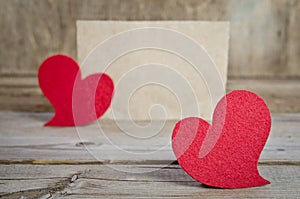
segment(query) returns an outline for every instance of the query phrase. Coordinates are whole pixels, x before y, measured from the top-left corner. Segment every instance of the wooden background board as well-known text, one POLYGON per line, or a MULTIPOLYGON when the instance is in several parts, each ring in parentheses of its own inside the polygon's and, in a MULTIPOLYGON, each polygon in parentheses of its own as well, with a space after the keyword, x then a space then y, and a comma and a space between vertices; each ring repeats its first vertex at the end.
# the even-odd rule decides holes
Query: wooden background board
MULTIPOLYGON (((1 111, 0 116, 0 197, 5 198, 91 198, 169 198, 173 197, 180 198, 198 197, 204 198, 295 198, 299 196, 300 192, 298 187, 300 182, 300 148, 299 144, 300 114, 273 114, 273 124, 270 137, 259 161, 259 170, 262 176, 271 181, 270 185, 245 189, 218 189, 207 187, 195 181, 182 170, 175 160, 171 149, 167 148, 155 156, 146 156, 147 151, 156 150, 170 141, 170 137, 175 121, 167 121, 165 126, 157 136, 147 144, 133 144, 130 136, 126 135, 115 125, 114 121, 106 120, 100 120, 100 124, 106 133, 118 146, 135 153, 142 153, 143 156, 123 154, 112 146, 99 131, 99 126, 95 123, 78 129, 85 135, 84 139, 80 139, 75 127, 56 128, 45 127, 41 125, 51 117, 52 113, 33 113, 5 112, 1 111), (97 160, 88 152, 87 148, 100 155, 101 160, 97 160)), ((137 133, 150 135, 153 131, 149 130, 137 133)), ((129 125, 128 121, 122 121, 123 126, 129 125)), ((134 134, 133 128, 127 127, 134 134)), ((140 122, 141 126, 147 122, 140 122)), ((158 120, 153 124, 158 125, 158 120)))
MULTIPOLYGON (((300 112, 300 80, 296 79, 267 79, 245 78, 244 79, 238 78, 230 78, 227 83, 227 92, 236 89, 246 89, 255 92, 265 99, 272 113, 295 113, 300 112)), ((22 76, 18 77, 0 77, 0 110, 26 111, 29 112, 48 112, 53 110, 50 104, 40 91, 36 77, 25 77, 22 76)))
POLYGON ((0 47, 1 51, 0 58, 0 110, 35 111, 52 111, 48 102, 42 96, 36 85, 37 81, 36 76, 38 66, 48 56, 59 53, 66 54, 76 58, 76 20, 185 20, 230 21, 231 27, 228 76, 229 82, 229 90, 236 88, 249 88, 266 98, 273 112, 300 112, 298 85, 300 81, 300 33, 300 0, 230 0, 226 1, 218 0, 155 0, 151 1, 143 0, 88 0, 84 2, 79 0, 47 0, 43 1, 35 0, 14 0, 10 1, 2 0, 0 4, 0 24, 2 28, 1 35, 2 41, 0 47), (267 86, 257 84, 271 79, 267 86), (251 84, 253 80, 257 81, 256 85, 251 84), (277 85, 272 85, 274 80, 277 85))
POLYGON ((76 20, 182 20, 231 21, 231 34, 229 58, 229 77, 250 77, 300 77, 299 63, 300 45, 300 0, 230 0, 226 1, 218 0, 155 0, 151 1, 145 0, 89 0, 85 1, 77 0, 47 0, 43 1, 35 0, 14 0, 10 1, 2 0, 0 4, 0 24, 2 28, 1 35, 0 74, 36 74, 37 68, 44 58, 55 53, 64 53, 76 58, 76 20))

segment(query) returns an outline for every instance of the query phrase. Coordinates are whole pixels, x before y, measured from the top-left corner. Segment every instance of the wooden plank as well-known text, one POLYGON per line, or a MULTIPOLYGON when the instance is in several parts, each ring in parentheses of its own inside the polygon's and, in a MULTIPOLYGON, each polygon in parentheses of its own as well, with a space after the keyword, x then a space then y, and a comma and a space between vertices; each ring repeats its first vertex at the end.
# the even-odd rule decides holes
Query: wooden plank
POLYGON ((245 90, 249 90, 254 92, 264 98, 270 109, 274 113, 300 113, 300 81, 296 79, 250 79, 233 78, 228 81, 227 86, 227 90, 230 91, 238 89, 245 90))
POLYGON ((0 193, 7 198, 17 198, 20 194, 27 198, 33 198, 33 193, 40 197, 45 196, 49 196, 49 198, 138 198, 142 197, 165 198, 169 198, 173 197, 180 198, 194 197, 207 198, 291 198, 295 198, 299 196, 300 192, 298 188, 300 181, 300 166, 260 166, 259 169, 262 176, 271 181, 271 184, 266 186, 243 189, 217 189, 204 186, 194 180, 183 171, 179 165, 171 165, 167 166, 158 164, 154 165, 144 165, 43 165, 0 165, 0 193))
MULTIPOLYGON (((114 121, 108 120, 100 120, 100 123, 94 123, 90 125, 76 128, 72 127, 59 128, 42 126, 45 121, 52 116, 48 113, 24 113, 0 112, 0 163, 21 163, 44 164, 72 164, 77 163, 81 164, 118 163, 126 162, 137 163, 161 163, 168 164, 175 160, 170 144, 172 130, 176 121, 167 121, 160 131, 156 131, 161 123, 160 121, 153 121, 153 125, 151 128, 137 129, 131 126, 129 122, 124 121, 120 123, 126 128, 127 132, 121 131, 114 121), (149 136, 149 139, 142 139, 147 136, 149 136)), ((295 164, 299 164, 300 160, 300 136, 299 132, 300 126, 300 114, 273 115, 273 125, 270 137, 262 154, 259 162, 262 164, 280 164, 284 163, 295 164)))
POLYGON ((20 198, 26 191, 25 196, 29 198, 37 198, 42 195, 56 191, 64 189, 70 182, 72 176, 77 175, 77 172, 84 169, 77 166, 55 165, 56 166, 40 165, 0 165, 0 195, 5 196, 8 194, 14 194, 10 198, 20 198))
POLYGON ((99 1, 89 0, 87 5, 84 1, 75 1, 69 0, 61 1, 57 0, 49 1, 29 1, 25 3, 21 0, 0 1, 0 24, 2 28, 2 41, 0 59, 0 73, 36 73, 37 68, 44 58, 52 54, 63 53, 76 57, 76 28, 75 24, 77 19, 108 20, 204 20, 213 21, 218 20, 231 22, 232 26, 230 45, 229 74, 235 76, 286 76, 300 76, 299 64, 300 56, 299 30, 300 2, 296 0, 271 0, 249 1, 232 0, 228 1, 196 0, 158 0, 154 1, 142 0, 129 0, 125 1, 119 0, 105 0, 99 1))
MULTIPOLYGON (((246 89, 255 92, 260 95, 265 99, 273 113, 300 113, 300 101, 298 100, 300 97, 300 79, 259 79, 243 78, 245 79, 237 78, 229 78, 227 84, 227 92, 236 89, 246 89)), ((0 78, 0 110, 26 111, 31 112, 51 112, 53 110, 50 104, 42 94, 38 86, 38 81, 36 76, 22 76, 4 77, 6 76, 0 78)))

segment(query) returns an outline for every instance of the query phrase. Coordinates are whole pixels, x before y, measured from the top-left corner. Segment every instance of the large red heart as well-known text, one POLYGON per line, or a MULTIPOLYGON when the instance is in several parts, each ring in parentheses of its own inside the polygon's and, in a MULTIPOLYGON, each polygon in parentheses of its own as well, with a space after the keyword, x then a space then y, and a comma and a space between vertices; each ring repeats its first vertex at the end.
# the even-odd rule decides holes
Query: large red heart
POLYGON ((212 125, 200 118, 191 117, 182 120, 177 123, 173 131, 172 138, 172 147, 179 164, 191 177, 204 184, 210 186, 222 188, 242 188, 270 184, 270 182, 261 177, 258 171, 257 166, 259 157, 269 135, 271 124, 271 118, 269 110, 262 98, 251 92, 243 90, 236 90, 228 94, 219 101, 214 112, 213 117, 212 125))
POLYGON ((114 87, 112 79, 108 75, 101 73, 93 74, 82 80, 81 77, 81 73, 78 65, 72 58, 62 55, 56 55, 46 59, 41 65, 38 72, 39 85, 45 96, 49 99, 55 110, 55 114, 53 118, 44 125, 47 126, 67 126, 82 125, 90 123, 98 119, 102 115, 103 115, 110 105, 112 98, 114 87))

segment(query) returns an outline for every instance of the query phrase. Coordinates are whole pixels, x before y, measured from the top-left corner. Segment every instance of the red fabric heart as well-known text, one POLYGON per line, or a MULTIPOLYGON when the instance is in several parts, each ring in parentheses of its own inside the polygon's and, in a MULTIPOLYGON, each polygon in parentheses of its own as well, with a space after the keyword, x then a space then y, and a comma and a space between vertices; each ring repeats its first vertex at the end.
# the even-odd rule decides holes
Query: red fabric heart
POLYGON ((204 184, 210 186, 222 188, 241 188, 265 185, 271 183, 261 177, 258 171, 257 166, 259 157, 268 138, 271 126, 271 118, 269 110, 262 98, 251 92, 243 90, 237 90, 231 92, 221 99, 217 105, 213 115, 212 126, 203 119, 193 117, 184 119, 178 122, 173 130, 172 139, 172 147, 179 164, 191 177, 204 184))
POLYGON ((81 77, 81 73, 78 65, 72 58, 62 55, 56 55, 46 59, 39 68, 38 74, 39 84, 41 89, 53 106, 55 110, 55 114, 53 118, 44 125, 47 126, 65 126, 84 125, 92 122, 96 120, 105 113, 111 103, 114 87, 112 79, 108 75, 101 73, 93 74, 82 80, 81 77))

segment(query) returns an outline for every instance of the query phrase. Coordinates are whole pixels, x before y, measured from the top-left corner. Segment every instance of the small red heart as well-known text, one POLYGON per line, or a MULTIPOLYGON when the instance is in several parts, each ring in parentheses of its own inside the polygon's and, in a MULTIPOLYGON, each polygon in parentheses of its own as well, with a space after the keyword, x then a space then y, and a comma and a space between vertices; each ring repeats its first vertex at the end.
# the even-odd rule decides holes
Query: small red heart
POLYGON ((214 112, 213 117, 212 125, 200 118, 193 117, 184 119, 178 122, 173 130, 172 139, 172 147, 179 164, 188 174, 196 180, 206 185, 221 188, 241 188, 266 185, 271 183, 261 177, 257 168, 258 160, 261 153, 268 138, 271 126, 271 118, 269 110, 262 98, 251 92, 243 90, 236 90, 228 94, 219 101, 214 112))
POLYGON ((55 114, 53 118, 44 125, 47 126, 67 126, 82 125, 90 123, 98 119, 107 110, 111 103, 114 87, 112 79, 107 75, 103 73, 99 73, 91 75, 82 80, 81 77, 81 73, 78 64, 70 57, 62 55, 56 55, 48 58, 43 62, 39 68, 38 74, 39 84, 41 89, 53 106, 55 110, 55 114))

